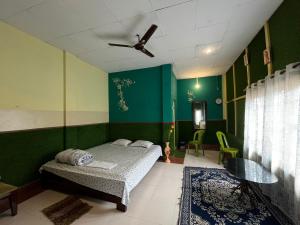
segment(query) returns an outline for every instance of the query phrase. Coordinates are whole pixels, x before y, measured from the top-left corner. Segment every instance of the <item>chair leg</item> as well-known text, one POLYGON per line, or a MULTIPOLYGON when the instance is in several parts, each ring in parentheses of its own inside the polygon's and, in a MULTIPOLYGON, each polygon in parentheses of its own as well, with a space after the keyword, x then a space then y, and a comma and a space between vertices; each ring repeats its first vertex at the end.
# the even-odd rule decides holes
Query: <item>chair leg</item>
POLYGON ((221 161, 222 155, 221 157, 222 153, 220 150, 219 155, 218 164, 222 163, 221 162, 221 161))
POLYGON ((198 144, 195 144, 195 152, 196 156, 197 156, 201 155, 199 153, 198 144))
POLYGON ((9 202, 11 211, 11 215, 13 216, 17 215, 17 207, 16 198, 16 194, 14 193, 12 193, 9 198, 9 202))
POLYGON ((203 157, 205 154, 204 153, 204 149, 202 144, 201 146, 203 153, 203 157))

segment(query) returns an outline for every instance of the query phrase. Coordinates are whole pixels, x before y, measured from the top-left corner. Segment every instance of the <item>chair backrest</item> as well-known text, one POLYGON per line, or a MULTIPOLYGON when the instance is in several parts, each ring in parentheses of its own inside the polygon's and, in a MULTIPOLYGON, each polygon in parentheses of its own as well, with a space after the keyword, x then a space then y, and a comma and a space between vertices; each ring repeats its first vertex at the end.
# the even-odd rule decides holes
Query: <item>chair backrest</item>
POLYGON ((221 147, 221 149, 228 148, 229 148, 229 147, 226 137, 224 133, 220 131, 217 131, 216 134, 217 137, 220 145, 221 147))
POLYGON ((206 130, 199 130, 194 133, 193 141, 196 141, 200 144, 204 143, 203 142, 203 138, 205 131, 206 130))

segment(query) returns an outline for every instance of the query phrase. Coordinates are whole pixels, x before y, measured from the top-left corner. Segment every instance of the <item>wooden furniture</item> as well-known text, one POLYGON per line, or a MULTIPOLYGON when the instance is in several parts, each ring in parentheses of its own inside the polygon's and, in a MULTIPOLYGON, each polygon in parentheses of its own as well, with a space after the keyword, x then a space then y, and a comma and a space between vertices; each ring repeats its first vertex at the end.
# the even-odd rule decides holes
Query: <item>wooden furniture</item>
POLYGON ((194 134, 193 140, 188 142, 188 150, 190 149, 190 145, 193 145, 195 147, 195 151, 196 155, 199 155, 199 151, 202 147, 203 154, 204 156, 204 150, 202 145, 203 143, 203 138, 205 131, 206 130, 197 130, 194 134))
POLYGON ((112 202, 117 204, 117 209, 121 211, 126 211, 126 208, 129 202, 129 196, 134 187, 136 187, 151 169, 157 160, 162 154, 161 146, 153 145, 146 149, 142 147, 136 147, 128 146, 128 147, 112 145, 110 142, 87 150, 91 152, 97 161, 106 161, 116 163, 116 167, 111 170, 81 166, 73 166, 66 164, 59 163, 54 160, 52 160, 41 166, 42 184, 43 182, 44 187, 60 190, 67 193, 71 193, 77 195, 89 195, 93 197, 112 202))
POLYGON ((68 194, 79 195, 84 195, 103 200, 108 201, 114 203, 116 203, 117 207, 116 207, 118 211, 126 212, 127 210, 127 206, 121 203, 122 199, 119 197, 110 194, 95 190, 85 186, 76 183, 53 174, 49 172, 43 170, 42 173, 42 183, 45 188, 47 188, 63 192, 68 194))
POLYGON ((14 216, 17 214, 17 207, 16 194, 15 189, 16 191, 17 187, 1 182, 0 183, 0 200, 7 199, 8 199, 11 211, 11 215, 14 216))
POLYGON ((236 158, 237 154, 238 154, 239 150, 236 148, 229 147, 226 137, 224 133, 220 131, 217 131, 216 134, 217 137, 220 145, 219 159, 218 161, 219 165, 221 161, 223 161, 224 152, 225 153, 227 153, 231 154, 232 158, 236 158))

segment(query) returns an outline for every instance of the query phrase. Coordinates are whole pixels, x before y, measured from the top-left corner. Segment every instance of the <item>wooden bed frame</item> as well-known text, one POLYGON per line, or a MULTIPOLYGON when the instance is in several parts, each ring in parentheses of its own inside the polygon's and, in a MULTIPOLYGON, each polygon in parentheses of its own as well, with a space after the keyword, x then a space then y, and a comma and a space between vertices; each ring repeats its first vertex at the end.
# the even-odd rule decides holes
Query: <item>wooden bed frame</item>
POLYGON ((66 193, 76 195, 80 194, 96 198, 114 203, 116 203, 117 207, 116 207, 118 211, 126 212, 127 208, 127 206, 121 203, 121 198, 110 194, 95 190, 87 187, 68 180, 53 174, 44 170, 43 170, 41 175, 42 179, 42 183, 45 188, 56 190, 66 193))

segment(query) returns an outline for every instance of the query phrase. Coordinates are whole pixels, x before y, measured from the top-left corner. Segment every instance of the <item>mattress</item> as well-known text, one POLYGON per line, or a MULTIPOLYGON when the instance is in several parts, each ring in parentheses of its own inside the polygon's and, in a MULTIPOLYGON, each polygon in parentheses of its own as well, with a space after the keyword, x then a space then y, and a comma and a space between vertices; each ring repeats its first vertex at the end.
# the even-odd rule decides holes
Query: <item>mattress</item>
POLYGON ((91 148, 87 150, 95 156, 95 160, 115 163, 118 165, 112 169, 108 170, 100 168, 96 168, 83 166, 74 166, 66 164, 58 163, 54 160, 48 162, 40 167, 40 171, 44 170, 69 180, 93 189, 117 196, 123 199, 121 204, 128 205, 130 192, 143 178, 153 166, 159 157, 162 156, 162 148, 158 145, 153 145, 148 149, 140 147, 126 147, 114 145, 107 143, 102 145, 91 148))

